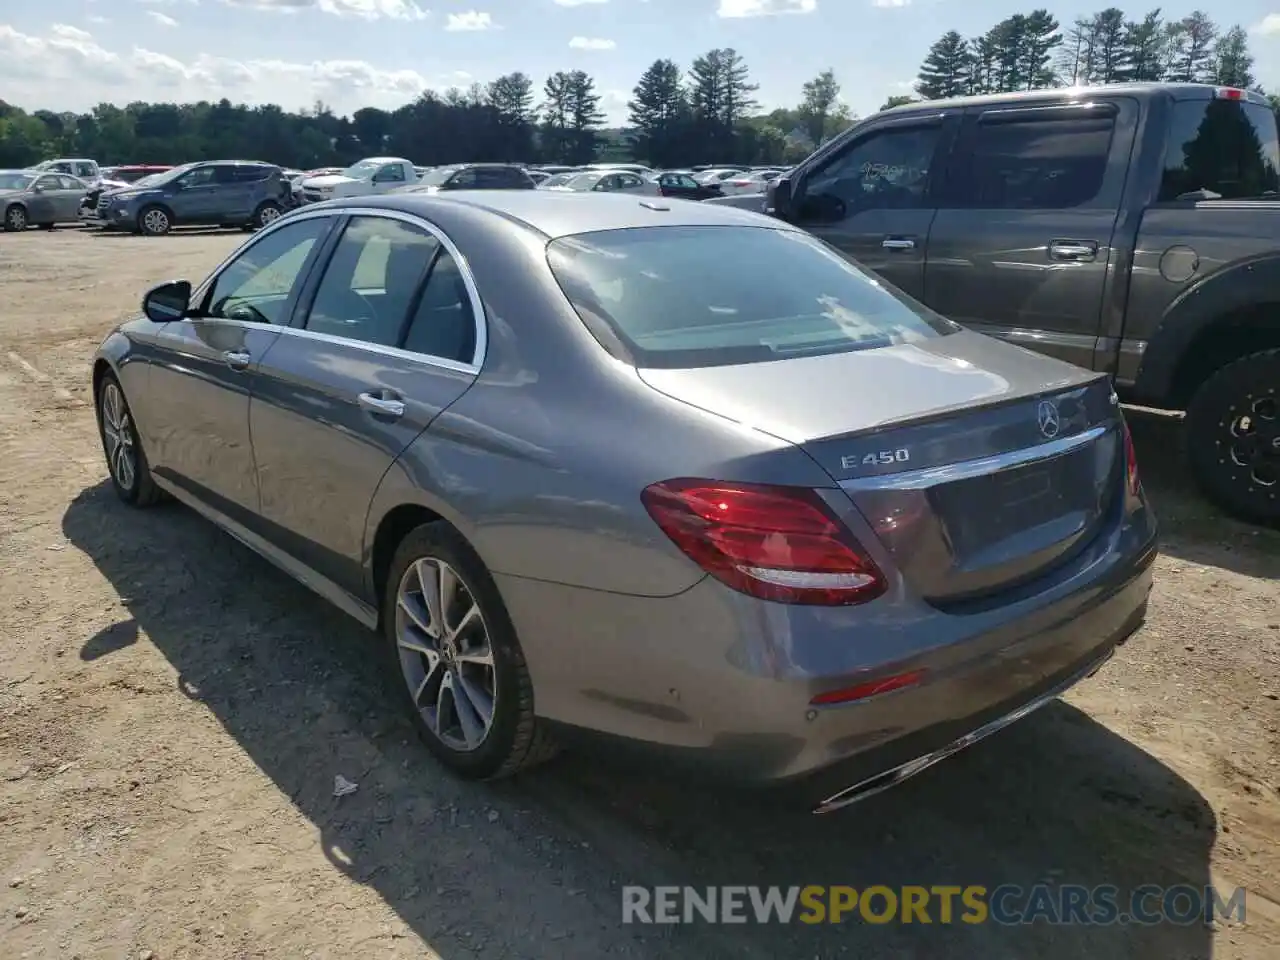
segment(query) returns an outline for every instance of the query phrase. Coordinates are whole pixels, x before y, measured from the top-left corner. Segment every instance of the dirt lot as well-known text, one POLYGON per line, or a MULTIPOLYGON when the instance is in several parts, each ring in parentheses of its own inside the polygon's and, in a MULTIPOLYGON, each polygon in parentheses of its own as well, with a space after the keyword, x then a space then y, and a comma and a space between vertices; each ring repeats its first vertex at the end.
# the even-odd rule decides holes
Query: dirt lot
POLYGON ((603 769, 593 758, 569 756, 521 781, 494 787, 458 783, 434 766, 391 706, 362 630, 182 507, 130 512, 108 489, 87 388, 92 349, 154 281, 204 275, 243 235, 190 233, 153 241, 65 231, 0 236, 0 840, 0 957, 79 958, 584 958, 803 960, 814 957, 1107 958, 1278 957, 1280 940, 1280 537, 1223 519, 1192 493, 1180 466, 1178 420, 1135 416, 1141 465, 1166 531, 1149 624, 1102 673, 1031 719, 893 792, 832 818, 778 812, 751 800, 603 769), (1146 927, 789 926, 641 927, 620 924, 620 885, 1037 883, 1245 885, 1249 922, 1146 927), (332 797, 336 774, 360 783, 355 795, 332 797))

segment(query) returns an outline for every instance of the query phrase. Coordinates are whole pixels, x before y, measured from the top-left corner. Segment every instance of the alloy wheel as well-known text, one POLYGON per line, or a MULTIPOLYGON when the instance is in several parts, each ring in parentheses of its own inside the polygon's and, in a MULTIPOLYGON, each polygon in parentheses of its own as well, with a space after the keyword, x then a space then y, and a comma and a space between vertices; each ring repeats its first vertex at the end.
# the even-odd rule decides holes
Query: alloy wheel
POLYGON ((11 230, 16 231, 20 231, 25 229, 27 225, 27 218, 23 207, 15 206, 9 210, 7 217, 8 224, 11 230))
POLYGON ((169 220, 166 214, 161 210, 157 209, 153 209, 146 212, 143 218, 143 225, 147 232, 154 234, 163 234, 168 230, 169 224, 169 220))
POLYGON ((101 427, 105 443, 109 468, 117 483, 126 490, 132 490, 137 476, 137 460, 132 422, 121 391, 112 381, 103 388, 101 408, 101 427))
POLYGON ((460 752, 473 752, 483 744, 492 729, 497 688, 493 647, 484 616, 473 593, 458 571, 439 558, 424 557, 409 564, 399 584, 396 601, 396 638, 401 672, 426 727, 446 746, 460 752))
POLYGON ((260 226, 265 227, 276 221, 281 215, 280 210, 273 206, 265 206, 259 214, 259 222, 260 226))
POLYGON ((1280 480, 1280 403, 1274 395, 1252 400, 1247 411, 1234 417, 1227 426, 1230 459, 1234 465, 1249 470, 1249 482, 1264 487, 1274 487, 1280 480))

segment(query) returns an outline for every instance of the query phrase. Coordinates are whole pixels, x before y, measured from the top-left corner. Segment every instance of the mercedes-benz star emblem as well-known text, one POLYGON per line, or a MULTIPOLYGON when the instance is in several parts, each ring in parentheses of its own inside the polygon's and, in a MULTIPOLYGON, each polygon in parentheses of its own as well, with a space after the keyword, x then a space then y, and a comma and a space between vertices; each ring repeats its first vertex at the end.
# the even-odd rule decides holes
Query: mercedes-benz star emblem
POLYGON ((1043 400, 1038 404, 1037 416, 1039 428, 1043 436, 1048 439, 1052 439, 1057 436, 1060 430, 1060 415, 1057 407, 1051 400, 1043 400))

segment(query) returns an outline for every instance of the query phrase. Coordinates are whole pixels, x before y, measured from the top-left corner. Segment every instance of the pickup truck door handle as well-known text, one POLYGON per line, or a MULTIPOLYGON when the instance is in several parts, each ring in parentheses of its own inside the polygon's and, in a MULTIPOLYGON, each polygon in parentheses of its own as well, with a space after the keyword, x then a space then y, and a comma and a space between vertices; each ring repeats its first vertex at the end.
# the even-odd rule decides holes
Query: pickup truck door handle
POLYGON ((222 357, 227 366, 231 369, 237 371, 241 371, 245 370, 249 367, 251 360, 250 354, 245 351, 229 350, 222 353, 222 357))
POLYGON ((1056 261, 1065 262, 1090 262, 1096 260, 1099 244, 1095 241, 1059 239, 1051 241, 1048 248, 1049 258, 1056 261))
POLYGON ((358 404, 365 411, 378 416, 394 419, 402 417, 405 412, 405 406, 403 402, 395 397, 380 391, 376 393, 365 392, 358 395, 358 404))
POLYGON ((916 243, 915 238, 905 237, 888 237, 883 240, 881 245, 883 249, 890 251, 907 251, 915 249, 916 243))

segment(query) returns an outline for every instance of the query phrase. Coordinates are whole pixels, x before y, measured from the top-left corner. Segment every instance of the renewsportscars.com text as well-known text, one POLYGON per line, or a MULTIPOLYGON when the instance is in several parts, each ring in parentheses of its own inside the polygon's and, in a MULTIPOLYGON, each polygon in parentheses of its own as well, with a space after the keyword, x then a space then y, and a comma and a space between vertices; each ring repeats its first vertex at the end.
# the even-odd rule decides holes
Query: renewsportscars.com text
POLYGON ((817 924, 852 922, 872 924, 995 924, 1006 925, 1045 923, 1053 925, 1172 924, 1187 925, 1223 920, 1245 921, 1245 889, 1237 887, 1225 896, 1213 887, 1141 885, 1124 894, 1117 886, 1043 885, 1026 886, 1004 885, 989 888, 981 885, 886 886, 876 885, 865 887, 816 885, 785 887, 730 886, 701 888, 670 886, 651 887, 625 886, 622 890, 623 923, 662 924, 718 923, 817 924))

